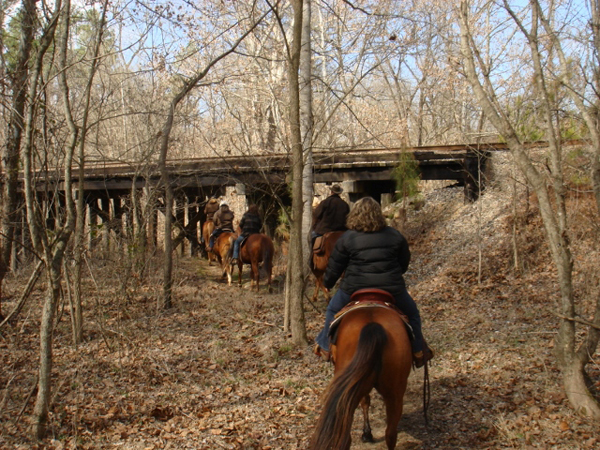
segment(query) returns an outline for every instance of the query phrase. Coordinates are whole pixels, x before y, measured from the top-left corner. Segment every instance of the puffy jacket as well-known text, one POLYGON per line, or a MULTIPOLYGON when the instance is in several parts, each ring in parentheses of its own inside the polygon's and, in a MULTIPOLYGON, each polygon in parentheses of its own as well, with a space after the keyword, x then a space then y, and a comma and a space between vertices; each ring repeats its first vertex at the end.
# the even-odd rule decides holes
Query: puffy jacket
POLYGON ((221 209, 216 212, 213 218, 215 227, 222 230, 234 231, 233 223, 234 217, 234 212, 228 209, 225 210, 221 209))
POLYGON ((248 212, 246 212, 242 217, 241 221, 240 221, 239 225, 242 231, 242 236, 247 236, 253 233, 259 233, 262 227, 262 222, 259 216, 248 212))
POLYGON ((332 194, 320 203, 314 211, 314 230, 317 234, 321 235, 331 231, 341 231, 346 230, 346 218, 350 209, 348 204, 336 194, 332 194))
POLYGON ((353 230, 346 231, 337 242, 330 258, 323 282, 325 287, 331 289, 343 273, 344 275, 339 288, 350 295, 359 289, 368 288, 377 288, 385 290, 394 295, 400 294, 405 288, 404 274, 408 268, 411 256, 407 240, 399 231, 391 227, 386 227, 378 232, 366 233, 353 230))

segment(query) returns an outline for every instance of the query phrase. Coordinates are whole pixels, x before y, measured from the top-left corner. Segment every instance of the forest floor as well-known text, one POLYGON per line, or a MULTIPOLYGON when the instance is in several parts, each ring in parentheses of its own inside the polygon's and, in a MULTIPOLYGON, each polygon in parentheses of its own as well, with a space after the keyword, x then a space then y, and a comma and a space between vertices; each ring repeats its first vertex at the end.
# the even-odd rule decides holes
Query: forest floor
MULTIPOLYGON (((149 280, 142 284, 124 268, 119 257, 93 262, 94 277, 87 278, 86 341, 76 348, 71 344, 68 308, 63 313, 55 333, 53 391, 48 437, 42 442, 31 441, 30 418, 34 402, 37 366, 40 286, 17 322, 0 330, 0 448, 249 449, 305 449, 320 410, 319 397, 332 377, 333 367, 312 354, 311 347, 295 348, 283 328, 283 265, 277 261, 273 294, 248 290, 247 268, 242 288, 221 282, 217 268, 198 258, 181 257, 176 260, 174 306, 166 312, 159 307, 161 268, 148 266, 149 280)), ((460 188, 445 188, 428 193, 424 208, 410 212, 404 225, 396 213, 396 224, 409 237, 413 258, 407 277, 408 287, 421 309, 426 337, 437 353, 430 366, 431 396, 428 427, 424 422, 422 405, 423 369, 411 372, 397 448, 449 449, 502 448, 584 449, 600 447, 600 425, 574 414, 565 396, 552 349, 558 322, 555 313, 558 295, 554 272, 537 220, 525 212, 519 244, 522 269, 518 274, 512 267, 510 206, 504 191, 489 190, 480 202, 464 204, 460 188)), ((371 417, 376 444, 361 444, 362 414, 357 411, 353 431, 353 449, 383 449, 384 411, 380 397, 374 394, 371 417)), ((306 328, 310 343, 322 325, 326 303, 321 299, 317 305, 306 302, 306 328)), ((582 250, 576 254, 577 272, 585 276, 588 264, 597 264, 597 248, 581 242, 582 250)), ((26 276, 12 275, 6 291, 17 296, 26 276)), ((576 277, 577 286, 583 298, 599 285, 576 277)), ((598 353, 588 371, 597 388, 600 384, 598 353)), ((592 229, 580 235, 594 239, 598 230, 592 229)), ((10 310, 14 297, 2 304, 5 312, 10 310)))

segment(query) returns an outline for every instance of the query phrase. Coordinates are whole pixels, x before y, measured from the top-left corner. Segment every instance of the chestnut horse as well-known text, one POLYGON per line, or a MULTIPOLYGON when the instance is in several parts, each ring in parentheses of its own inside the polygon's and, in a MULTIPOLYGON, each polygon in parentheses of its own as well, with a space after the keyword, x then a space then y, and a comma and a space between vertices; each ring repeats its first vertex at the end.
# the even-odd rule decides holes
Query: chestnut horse
POLYGON ((209 262, 209 266, 212 265, 213 260, 216 260, 215 256, 209 249, 209 240, 212 233, 214 229, 214 222, 211 220, 205 222, 202 226, 202 235, 206 250, 207 254, 207 258, 209 262))
POLYGON ((216 239, 212 251, 220 264, 222 269, 222 279, 227 275, 228 285, 231 286, 232 282, 232 263, 233 243, 237 236, 235 233, 224 231, 216 239))
MULTIPOLYGON (((332 355, 335 367, 334 377, 325 394, 324 407, 311 440, 311 449, 319 450, 330 449, 350 449, 352 424, 355 409, 361 404, 364 418, 362 441, 373 442, 368 413, 370 402, 370 392, 374 388, 380 393, 385 404, 387 424, 385 434, 385 440, 388 450, 394 449, 397 441, 397 427, 403 411, 403 399, 412 363, 412 354, 409 336, 401 315, 395 309, 379 304, 369 302, 351 310, 341 317, 337 331, 336 344, 331 346, 332 355)), ((353 301, 365 297, 381 297, 385 301, 394 303, 393 297, 385 291, 377 290, 360 290, 353 295, 353 301)))
POLYGON ((241 247, 238 260, 239 278, 240 287, 242 283, 242 272, 243 264, 251 264, 251 290, 255 282, 257 293, 259 290, 259 281, 260 277, 259 268, 260 263, 262 263, 262 268, 266 271, 267 279, 268 292, 271 293, 272 264, 274 252, 274 246, 272 240, 267 235, 260 233, 250 234, 241 247))
POLYGON ((314 303, 318 300, 319 291, 322 290, 326 298, 326 301, 329 302, 331 298, 330 294, 323 285, 323 279, 328 263, 329 259, 337 241, 345 231, 335 231, 326 233, 322 237, 324 241, 319 252, 312 251, 312 263, 311 270, 315 277, 315 290, 311 301, 314 303))

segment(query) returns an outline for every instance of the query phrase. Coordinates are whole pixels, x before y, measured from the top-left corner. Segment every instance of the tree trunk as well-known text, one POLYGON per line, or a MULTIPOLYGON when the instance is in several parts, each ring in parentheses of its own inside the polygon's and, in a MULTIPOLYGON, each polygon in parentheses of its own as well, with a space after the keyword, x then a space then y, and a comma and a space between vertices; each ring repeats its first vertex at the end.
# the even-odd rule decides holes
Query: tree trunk
POLYGON ((302 185, 303 167, 303 149, 301 132, 299 70, 302 33, 303 0, 292 0, 294 15, 292 34, 292 45, 289 60, 288 79, 290 95, 289 113, 290 121, 292 156, 292 216, 290 234, 289 266, 287 270, 291 273, 290 298, 290 323, 293 342, 298 345, 306 345, 307 341, 303 305, 304 286, 302 248, 303 193, 302 185))
POLYGON ((51 374, 53 361, 52 357, 54 317, 60 293, 60 268, 55 268, 53 263, 46 267, 47 297, 44 303, 40 328, 40 359, 39 376, 37 397, 33 413, 34 421, 34 432, 37 439, 43 439, 45 435, 49 410, 49 403, 51 391, 51 374))
POLYGON ((314 120, 312 106, 312 60, 311 37, 311 0, 304 0, 302 31, 302 43, 299 66, 300 78, 299 82, 300 88, 300 105, 301 135, 303 146, 304 162, 302 182, 303 186, 303 218, 302 237, 303 259, 302 266, 304 279, 309 275, 309 260, 313 251, 309 248, 310 239, 309 235, 312 224, 313 177, 313 158, 312 149, 314 120))
POLYGON ((22 6, 21 37, 17 57, 16 66, 12 75, 12 88, 13 96, 10 111, 10 116, 7 126, 7 141, 2 153, 1 168, 4 179, 0 201, 1 208, 0 212, 1 222, 0 245, 0 316, 1 318, 2 283, 9 268, 15 227, 14 223, 17 217, 18 197, 17 186, 18 188, 19 155, 23 133, 29 69, 29 63, 32 49, 37 13, 35 0, 22 0, 22 6))
MULTIPOLYGON (((99 62, 100 51, 106 24, 106 18, 107 0, 102 4, 102 10, 94 45, 92 62, 84 94, 83 116, 81 122, 78 149, 78 177, 79 181, 77 189, 78 195, 76 205, 77 212, 76 217, 74 251, 75 264, 74 281, 74 313, 72 319, 74 326, 74 344, 77 345, 83 341, 83 299, 81 282, 85 251, 85 235, 86 205, 84 197, 85 153, 86 140, 91 99, 91 94, 93 83, 99 62)), ((66 54, 65 50, 63 65, 65 71, 67 67, 66 54)), ((63 43, 66 50, 69 41, 63 43)))
MULTIPOLYGON (((40 440, 45 435, 48 416, 51 387, 53 320, 61 289, 61 267, 67 245, 75 225, 75 209, 73 204, 71 166, 77 139, 77 129, 69 118, 71 114, 69 102, 69 96, 65 77, 59 77, 64 102, 64 110, 70 130, 69 141, 65 148, 64 167, 64 183, 66 214, 65 224, 62 228, 58 227, 48 233, 45 227, 45 220, 41 217, 36 208, 33 155, 35 146, 34 142, 35 118, 39 104, 33 100, 37 98, 37 87, 42 74, 45 55, 54 38, 61 9, 61 2, 57 1, 40 39, 37 54, 32 67, 28 96, 30 100, 26 115, 23 149, 23 165, 25 194, 29 228, 34 248, 44 260, 46 271, 46 295, 40 328, 40 363, 37 395, 33 420, 35 437, 40 440)), ((64 46, 68 40, 68 34, 70 11, 70 4, 68 0, 64 13, 65 22, 63 26, 67 36, 63 35, 62 43, 63 61, 66 50, 64 46)))

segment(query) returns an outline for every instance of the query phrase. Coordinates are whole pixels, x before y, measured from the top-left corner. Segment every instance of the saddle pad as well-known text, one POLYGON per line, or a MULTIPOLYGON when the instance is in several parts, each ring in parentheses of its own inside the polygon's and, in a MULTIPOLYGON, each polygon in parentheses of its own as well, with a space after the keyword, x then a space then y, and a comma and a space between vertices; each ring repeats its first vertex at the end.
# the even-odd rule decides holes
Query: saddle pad
POLYGON ((408 321, 408 317, 397 307, 393 304, 388 302, 376 300, 364 300, 360 301, 355 301, 348 304, 336 314, 330 326, 329 335, 331 344, 336 344, 337 330, 342 318, 351 311, 358 309, 370 307, 376 307, 385 308, 393 311, 400 316, 406 327, 409 334, 410 339, 414 341, 414 335, 411 327, 408 321))

